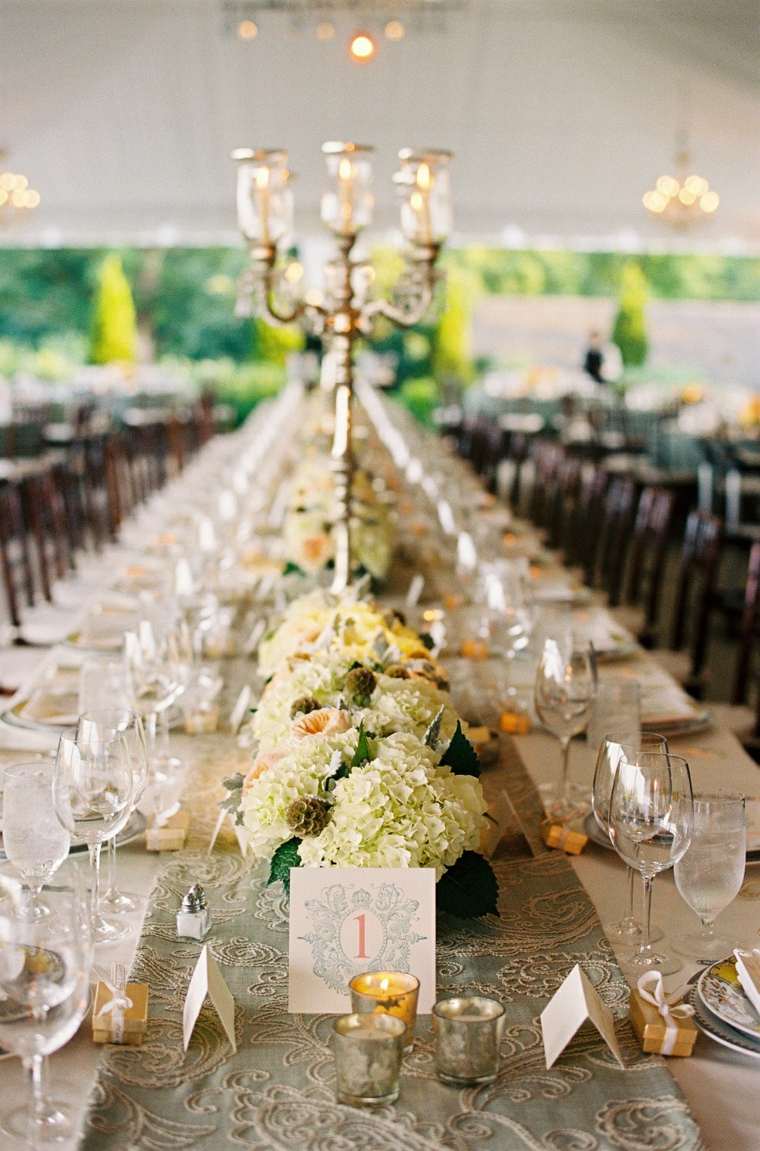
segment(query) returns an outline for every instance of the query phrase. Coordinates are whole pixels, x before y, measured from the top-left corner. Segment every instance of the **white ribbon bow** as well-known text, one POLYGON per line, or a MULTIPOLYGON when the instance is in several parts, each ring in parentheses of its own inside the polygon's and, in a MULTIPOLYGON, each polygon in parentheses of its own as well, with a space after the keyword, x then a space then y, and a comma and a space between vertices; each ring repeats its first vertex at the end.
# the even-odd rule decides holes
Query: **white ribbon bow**
POLYGON ((663 1021, 665 1028, 665 1034, 660 1054, 671 1055, 677 1043, 678 1033, 677 1021, 694 1015, 694 1009, 691 1005, 680 1003, 676 1004, 670 1003, 664 989, 662 973, 656 970, 646 972, 639 977, 637 984, 637 990, 642 999, 656 1007, 663 1021))
POLYGON ((126 981, 122 982, 113 976, 109 978, 101 975, 101 979, 112 996, 100 1009, 99 1015, 112 1015, 111 1026, 111 1031, 113 1035, 113 1042, 118 1043, 123 1042, 124 1034, 124 1013, 133 1006, 133 1000, 126 994, 126 981))

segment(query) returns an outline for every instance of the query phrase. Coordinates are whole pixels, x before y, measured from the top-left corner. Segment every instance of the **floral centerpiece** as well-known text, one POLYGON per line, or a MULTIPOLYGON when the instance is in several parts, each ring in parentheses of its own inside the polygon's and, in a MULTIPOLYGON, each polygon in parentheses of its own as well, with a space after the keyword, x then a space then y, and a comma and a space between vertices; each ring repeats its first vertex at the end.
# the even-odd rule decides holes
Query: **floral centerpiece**
POLYGON ((434 867, 438 876, 438 908, 464 917, 496 912, 497 884, 488 862, 478 853, 486 806, 479 778, 479 760, 451 703, 443 670, 432 658, 424 640, 396 613, 384 611, 350 591, 340 597, 317 591, 292 603, 277 630, 261 645, 260 666, 270 678, 250 725, 256 748, 250 771, 225 782, 230 792, 226 805, 235 811, 241 845, 252 861, 270 863, 270 880, 288 883, 291 866, 434 867))
MULTIPOLYGON (((284 538, 287 559, 291 569, 296 568, 312 576, 330 565, 334 557, 332 526, 334 495, 334 477, 321 454, 306 458, 300 463, 293 478, 284 525, 284 538)), ((368 572, 373 579, 379 581, 386 576, 392 556, 394 534, 391 506, 376 488, 372 475, 359 468, 354 474, 352 484, 352 563, 356 569, 368 572)))

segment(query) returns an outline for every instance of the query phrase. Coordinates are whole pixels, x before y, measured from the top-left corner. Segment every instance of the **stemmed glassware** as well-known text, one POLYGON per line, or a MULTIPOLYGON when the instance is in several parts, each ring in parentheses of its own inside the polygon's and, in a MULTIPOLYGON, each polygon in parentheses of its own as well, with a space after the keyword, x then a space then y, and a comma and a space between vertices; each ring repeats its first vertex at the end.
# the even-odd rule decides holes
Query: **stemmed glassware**
POLYGON ((644 933, 639 947, 630 961, 635 970, 642 971, 657 968, 665 975, 680 969, 680 963, 654 950, 650 935, 652 889, 656 875, 674 866, 688 850, 693 830, 694 811, 691 778, 687 762, 682 758, 668 754, 641 751, 630 760, 623 755, 618 765, 611 793, 609 811, 609 832, 614 848, 627 864, 641 872, 644 888, 644 933))
POLYGON ((12 765, 3 771, 3 842, 5 853, 29 890, 27 915, 36 922, 49 914, 47 905, 40 900, 40 891, 68 856, 70 845, 70 834, 59 822, 53 804, 53 765, 46 760, 12 765))
MULTIPOLYGON (((130 671, 125 658, 117 660, 95 659, 86 660, 80 669, 79 692, 79 714, 87 714, 92 718, 97 713, 111 713, 111 719, 114 712, 128 712, 132 705, 133 691, 130 671)), ((118 889, 116 879, 116 835, 107 841, 107 853, 106 888, 101 897, 101 906, 111 913, 127 913, 135 910, 136 905, 133 899, 118 889)), ((135 768, 137 775, 133 809, 139 804, 145 786, 147 773, 147 754, 138 754, 135 768)), ((141 744, 145 748, 144 736, 141 744)), ((105 721, 110 719, 106 714, 105 721)))
MULTIPOLYGON (((80 727, 89 726, 89 741, 97 740, 99 744, 106 745, 119 736, 123 742, 125 753, 132 772, 133 782, 133 791, 129 815, 138 807, 148 782, 148 751, 143 725, 140 717, 125 705, 117 707, 91 709, 80 717, 80 727)), ((118 889, 116 868, 117 834, 106 839, 108 855, 106 890, 101 894, 100 907, 107 913, 129 913, 136 910, 137 905, 132 897, 118 889)))
MULTIPOLYGON (((632 727, 626 726, 620 731, 611 732, 602 738, 597 752, 592 790, 592 809, 597 824, 606 835, 610 835, 609 813, 612 789, 618 767, 623 760, 635 761, 641 753, 666 753, 668 749, 667 738, 655 733, 641 733, 635 742, 629 742, 632 727)), ((632 945, 639 944, 643 935, 642 927, 634 912, 636 868, 628 867, 627 912, 621 920, 605 928, 607 934, 620 942, 632 945)), ((650 925, 650 943, 662 939, 662 932, 650 925)))
POLYGON ((66 1103, 49 1097, 45 1083, 46 1057, 60 1048, 77 1032, 87 1008, 92 954, 85 904, 77 888, 57 888, 46 895, 48 914, 44 919, 31 919, 0 880, 0 1046, 20 1057, 32 1084, 31 1106, 26 1103, 1 1117, 4 1132, 34 1148, 50 1146, 74 1136, 71 1114, 66 1103))
POLYGON ((63 736, 59 743, 54 770, 53 797, 56 813, 63 827, 87 844, 92 872, 91 917, 92 940, 97 943, 111 943, 123 937, 130 929, 126 926, 120 927, 104 917, 100 905, 100 856, 103 842, 120 831, 126 823, 132 809, 135 781, 128 740, 119 729, 109 733, 97 723, 84 716, 79 721, 75 739, 63 736))
POLYGON ((732 942, 716 934, 713 924, 715 919, 733 900, 742 886, 746 861, 746 816, 744 795, 723 791, 715 794, 699 794, 694 797, 694 825, 689 849, 676 863, 674 871, 675 882, 680 895, 699 918, 699 929, 680 938, 674 945, 677 951, 705 965, 731 954, 732 942))
POLYGON ((596 687, 596 674, 592 648, 576 645, 570 640, 566 643, 554 638, 545 638, 537 670, 534 688, 534 702, 537 715, 544 727, 559 739, 562 756, 561 777, 555 800, 548 806, 549 813, 560 818, 570 816, 573 811, 568 773, 570 745, 572 738, 584 731, 589 719, 596 687))

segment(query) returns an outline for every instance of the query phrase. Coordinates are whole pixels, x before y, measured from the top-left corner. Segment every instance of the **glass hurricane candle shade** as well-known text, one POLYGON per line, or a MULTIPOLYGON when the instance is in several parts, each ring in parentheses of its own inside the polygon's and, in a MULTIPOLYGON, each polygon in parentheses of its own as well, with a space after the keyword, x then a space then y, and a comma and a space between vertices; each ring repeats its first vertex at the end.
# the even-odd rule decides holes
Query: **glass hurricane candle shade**
POLYGON ((412 1049, 419 991, 419 981, 415 976, 401 972, 368 972, 355 976, 350 983, 352 1010, 357 1013, 372 1013, 387 1014, 400 1019, 405 1025, 404 1050, 408 1051, 412 1049))
POLYGON ((437 1002, 433 1009, 433 1023, 435 1034, 435 1058, 438 1077, 444 1082, 459 1086, 492 1082, 498 1074, 500 1044, 505 1022, 504 1008, 498 1001, 482 997, 454 997, 437 1002))
POLYGON ((423 245, 443 242, 451 232, 452 224, 449 169, 450 152, 435 150, 416 152, 411 149, 403 149, 399 154, 401 168, 394 178, 401 192, 401 226, 405 237, 412 242, 423 245))
POLYGON ((321 219, 337 235, 352 237, 371 223, 374 200, 371 190, 372 168, 371 158, 372 148, 347 142, 326 142, 322 148, 332 186, 321 198, 321 219))
POLYGON ((279 149, 238 149, 232 155, 238 164, 237 197, 238 222, 241 232, 250 243, 263 246, 276 245, 291 234, 293 219, 293 201, 291 183, 293 176, 289 169, 287 152, 279 149))

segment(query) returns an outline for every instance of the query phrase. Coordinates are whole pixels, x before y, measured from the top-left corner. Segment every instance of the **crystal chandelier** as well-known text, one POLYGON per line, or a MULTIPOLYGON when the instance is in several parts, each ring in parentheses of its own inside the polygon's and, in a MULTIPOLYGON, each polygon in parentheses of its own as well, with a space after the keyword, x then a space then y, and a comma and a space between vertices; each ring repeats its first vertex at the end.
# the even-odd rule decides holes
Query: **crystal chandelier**
POLYGON ((34 209, 39 206, 41 198, 39 192, 30 186, 28 178, 23 174, 9 170, 4 163, 6 153, 0 149, 0 219, 5 221, 34 209))
POLYGON ((642 197, 642 203, 648 212, 677 228, 687 228, 700 221, 715 214, 720 204, 720 198, 717 192, 711 188, 707 179, 692 170, 688 143, 684 138, 676 152, 675 175, 665 174, 657 178, 654 188, 647 190, 642 197))
POLYGON ((295 27, 314 34, 319 42, 326 43, 337 38, 341 19, 359 21, 347 43, 348 56, 356 62, 368 62, 376 57, 381 37, 391 42, 404 40, 408 29, 445 30, 445 15, 464 11, 470 0, 220 0, 225 32, 243 41, 251 42, 267 31, 267 20, 271 15, 284 14, 291 18, 295 27))

